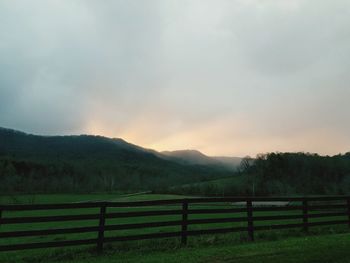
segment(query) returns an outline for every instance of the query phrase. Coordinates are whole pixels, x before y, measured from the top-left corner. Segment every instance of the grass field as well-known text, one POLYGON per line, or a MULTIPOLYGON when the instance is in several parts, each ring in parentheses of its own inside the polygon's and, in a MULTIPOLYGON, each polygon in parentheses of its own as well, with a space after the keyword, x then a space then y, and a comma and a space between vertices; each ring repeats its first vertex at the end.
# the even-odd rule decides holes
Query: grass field
MULTIPOLYGON (((221 235, 215 235, 189 238, 189 252, 192 248, 193 253, 204 253, 202 246, 214 245, 215 249, 210 246, 210 251, 215 254, 226 246, 225 244, 230 244, 230 249, 234 252, 237 246, 250 252, 250 246, 266 246, 260 241, 279 240, 282 247, 289 242, 290 237, 304 236, 300 228, 281 231, 264 231, 255 233, 258 243, 253 245, 239 245, 247 241, 247 236, 246 232, 221 235), (280 241, 287 238, 289 241, 280 241)), ((139 254, 150 253, 149 259, 143 257, 137 262, 165 262, 166 252, 162 261, 152 261, 153 254, 157 254, 157 251, 169 250, 173 248, 180 248, 179 238, 172 239, 141 241, 107 244, 106 249, 108 256, 102 257, 99 262, 115 262, 108 258, 114 256, 115 251, 126 257, 121 262, 133 262, 125 259, 135 257, 135 263, 139 254)), ((0 262, 51 262, 40 260, 47 258, 51 260, 68 260, 78 254, 82 257, 86 254, 92 257, 94 248, 90 246, 86 248, 46 249, 0 253, 0 262)), ((37 195, 32 203, 49 203, 95 201, 107 200, 112 201, 129 201, 183 198, 185 196, 144 194, 135 195, 116 193, 111 194, 69 195, 37 195)), ((98 226, 97 220, 87 220, 89 221, 51 223, 7 225, 1 226, 0 231, 10 231, 74 227, 91 226, 98 226)), ((98 233, 85 233, 81 234, 60 235, 45 237, 33 237, 0 239, 0 244, 14 244, 19 243, 82 239, 83 238, 95 238, 98 233)), ((13 217, 47 215, 57 215, 98 213, 98 209, 65 209, 67 210, 11 212, 4 212, 3 217, 13 217)), ((172 216, 158 216, 112 219, 107 220, 107 225, 117 224, 180 220, 180 215, 172 216)), ((180 226, 171 226, 167 227, 110 231, 106 233, 106 237, 111 236, 120 236, 162 232, 179 231, 180 226)), ((223 223, 191 225, 189 230, 241 226, 246 226, 246 222, 223 223)), ((321 228, 312 228, 310 234, 340 233, 348 231, 348 226, 330 226, 321 228)), ((242 217, 247 213, 236 213, 234 214, 191 215, 189 219, 232 217, 242 217)), ((214 204, 191 205, 190 209, 205 208, 232 208, 231 204, 214 204)), ((139 211, 154 210, 154 207, 136 207, 134 208, 109 208, 107 212, 124 211, 139 211)), ((179 205, 171 206, 157 206, 156 210, 180 209, 179 205)), ((256 212, 255 215, 274 215, 281 214, 281 212, 256 212)), ((23 203, 28 203, 29 196, 18 196, 15 200, 23 200, 23 203)), ((182 257, 186 258, 187 249, 175 250, 182 257)), ((217 261, 184 261, 182 262, 231 262, 219 258, 217 261)), ((283 220, 274 224, 300 222, 296 220, 283 220)), ((302 211, 287 211, 282 214, 298 214, 302 211)), ((258 225, 271 224, 270 220, 254 224, 258 225)), ((311 237, 323 244, 322 237, 311 237)), ((11 199, 2 198, 4 203, 11 203, 11 199)), ((326 220, 322 219, 312 219, 315 221, 326 220)), ((343 219, 347 217, 337 217, 336 219, 343 219)), ((234 261, 238 262, 254 262, 252 261, 234 261)), ((301 239, 307 243, 306 238, 301 239)), ((96 261, 83 261, 87 263, 96 261)), ((118 255, 117 259, 121 259, 118 255)))
POLYGON ((281 262, 286 263, 291 262, 306 263, 318 263, 322 262, 337 263, 345 263, 350 262, 350 235, 346 234, 340 235, 329 235, 313 237, 291 238, 287 240, 282 240, 270 242, 262 242, 232 246, 233 245, 217 245, 198 248, 185 248, 174 251, 169 250, 164 252, 135 253, 113 253, 100 257, 92 256, 81 259, 77 258, 66 261, 72 263, 94 262, 99 263, 122 262, 156 263, 159 262, 176 263, 180 262, 193 263, 227 263, 231 262, 240 263, 262 263, 281 262))
POLYGON ((54 249, 50 251, 30 252, 26 254, 8 253, 0 257, 0 263, 10 263, 14 262, 19 263, 29 262, 44 263, 56 262, 67 263, 110 263, 114 262, 133 263, 177 263, 181 262, 192 263, 269 263, 295 263, 350 263, 350 234, 333 234, 329 235, 300 237, 293 237, 286 239, 274 241, 262 241, 253 243, 233 244, 228 243, 210 244, 205 244, 198 246, 191 246, 184 248, 179 247, 171 248, 145 248, 139 247, 132 250, 124 249, 118 249, 111 247, 105 251, 103 255, 98 255, 92 250, 72 248, 63 250, 59 249, 54 249))

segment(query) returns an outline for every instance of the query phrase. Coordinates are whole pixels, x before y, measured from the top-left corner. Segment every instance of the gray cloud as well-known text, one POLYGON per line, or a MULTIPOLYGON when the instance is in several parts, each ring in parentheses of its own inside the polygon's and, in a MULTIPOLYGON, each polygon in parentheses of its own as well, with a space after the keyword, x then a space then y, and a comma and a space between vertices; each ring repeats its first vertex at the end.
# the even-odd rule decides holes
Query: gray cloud
POLYGON ((0 125, 36 133, 53 134, 82 133, 95 133, 124 138, 138 144, 159 149, 197 148, 211 154, 231 154, 240 155, 271 151, 314 151, 331 154, 350 150, 350 122, 348 100, 350 95, 348 70, 350 65, 350 3, 345 0, 328 1, 250 0, 130 1, 89 1, 76 0, 46 1, 42 0, 22 1, 4 0, 0 4, 0 125))

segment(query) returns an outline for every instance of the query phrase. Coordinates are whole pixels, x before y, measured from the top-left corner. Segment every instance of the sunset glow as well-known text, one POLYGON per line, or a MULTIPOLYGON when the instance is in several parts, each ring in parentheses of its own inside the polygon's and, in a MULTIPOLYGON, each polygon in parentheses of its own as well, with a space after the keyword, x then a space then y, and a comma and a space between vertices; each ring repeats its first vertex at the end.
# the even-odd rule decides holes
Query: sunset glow
POLYGON ((4 1, 0 2, 1 31, 0 48, 0 126, 12 128, 38 134, 93 134, 122 138, 132 143, 159 150, 196 149, 210 155, 242 156, 275 151, 302 151, 333 155, 350 149, 349 65, 350 57, 350 1, 228 0, 212 1, 139 1, 133 4, 122 1, 103 1, 103 4, 92 1, 37 1, 28 2, 4 1))

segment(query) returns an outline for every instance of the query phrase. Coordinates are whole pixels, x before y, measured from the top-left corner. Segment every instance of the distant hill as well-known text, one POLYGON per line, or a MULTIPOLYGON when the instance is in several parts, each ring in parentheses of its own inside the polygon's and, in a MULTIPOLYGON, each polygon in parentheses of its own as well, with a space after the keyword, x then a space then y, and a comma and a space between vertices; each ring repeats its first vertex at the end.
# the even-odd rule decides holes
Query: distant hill
POLYGON ((211 157, 204 154, 196 150, 179 150, 175 151, 164 151, 160 153, 165 156, 164 157, 164 158, 182 163, 188 164, 205 165, 218 166, 225 167, 231 169, 236 169, 239 165, 242 159, 243 158, 237 157, 211 157))
POLYGON ((161 158, 157 152, 134 145, 118 138, 108 138, 100 136, 85 135, 73 136, 43 136, 28 134, 10 129, 0 128, 0 191, 58 191, 111 190, 120 189, 124 190, 135 189, 154 189, 172 185, 203 181, 227 176, 231 173, 223 167, 206 164, 180 163, 173 160, 161 158))
POLYGON ((67 158, 98 157, 111 157, 121 159, 125 159, 128 155, 133 154, 135 159, 147 157, 155 158, 155 156, 141 147, 129 143, 119 138, 110 138, 99 136, 88 135, 70 136, 41 136, 29 134, 10 129, 0 128, 0 155, 12 155, 17 157, 32 158, 36 158, 38 157, 46 159, 55 158, 67 158))

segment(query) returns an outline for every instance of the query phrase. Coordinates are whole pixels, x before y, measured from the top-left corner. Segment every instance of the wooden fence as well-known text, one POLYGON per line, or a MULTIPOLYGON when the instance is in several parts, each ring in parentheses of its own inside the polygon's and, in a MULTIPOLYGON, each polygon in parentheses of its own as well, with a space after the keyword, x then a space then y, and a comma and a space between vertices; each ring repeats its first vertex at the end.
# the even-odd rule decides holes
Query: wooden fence
POLYGON ((95 244, 99 251, 103 251, 103 245, 109 242, 178 237, 185 246, 189 236, 194 236, 208 234, 215 234, 246 231, 250 240, 254 240, 254 231, 280 229, 299 228, 307 232, 310 227, 317 226, 345 224, 350 225, 350 196, 334 196, 332 197, 302 197, 256 198, 197 198, 148 201, 124 202, 95 202, 60 204, 12 205, 0 205, 0 251, 5 251, 40 248, 58 247, 95 244), (69 228, 52 228, 36 230, 6 231, 6 225, 69 221, 82 222, 87 220, 94 220, 99 223, 94 226, 84 226, 69 228), (12 238, 29 237, 40 237, 53 235, 85 233, 95 233, 95 238, 88 238, 84 239, 13 244, 7 244, 5 239, 12 238), (109 231, 167 227, 178 227, 178 231, 168 232, 155 232, 143 234, 120 236, 105 236, 109 231), (140 218, 144 219, 151 216, 169 216, 177 215, 180 219, 171 221, 145 222, 141 223, 107 224, 110 219, 140 218), (53 210, 79 209, 92 208, 99 209, 98 213, 67 215, 45 215, 44 211, 53 210), (234 226, 219 228, 189 230, 190 225, 221 223, 235 223, 240 222, 240 226, 234 226), (17 212, 9 211, 33 211, 40 210, 40 216, 24 216, 10 217, 17 212), (279 201, 293 202, 285 206, 257 206, 257 202, 276 202, 279 201), (190 219, 194 215, 220 215, 229 216, 217 218, 204 218, 190 219), (253 215, 259 212, 276 212, 279 214, 267 215, 253 215), (265 225, 254 225, 261 221, 277 221, 277 224, 269 222, 265 225), (310 222, 312 218, 325 218, 326 221, 310 222), (283 220, 297 220, 293 223, 281 224, 283 220), (295 214, 282 214, 287 211, 295 211, 295 214), (131 211, 119 211, 125 209, 136 208, 131 211), (150 209, 146 211, 139 210, 146 207, 150 209), (233 204, 240 201, 240 205, 233 204), (114 210, 109 213, 108 209, 114 210), (339 217, 343 219, 333 219, 339 217))

